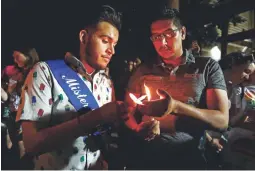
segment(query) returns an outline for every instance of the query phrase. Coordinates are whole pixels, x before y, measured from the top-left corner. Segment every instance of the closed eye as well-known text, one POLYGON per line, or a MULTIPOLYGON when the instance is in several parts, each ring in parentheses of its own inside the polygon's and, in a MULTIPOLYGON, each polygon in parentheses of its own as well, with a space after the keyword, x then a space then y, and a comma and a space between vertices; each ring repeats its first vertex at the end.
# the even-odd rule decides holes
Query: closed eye
POLYGON ((105 39, 104 39, 101 41, 105 44, 109 43, 109 41, 105 39))

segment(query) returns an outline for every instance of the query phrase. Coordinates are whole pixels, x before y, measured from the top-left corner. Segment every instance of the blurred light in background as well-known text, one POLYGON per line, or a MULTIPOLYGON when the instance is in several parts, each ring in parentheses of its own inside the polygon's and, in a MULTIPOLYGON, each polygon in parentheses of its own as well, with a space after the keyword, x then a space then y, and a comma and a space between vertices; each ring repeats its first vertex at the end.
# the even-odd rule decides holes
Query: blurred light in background
POLYGON ((214 46, 210 51, 212 59, 217 60, 215 61, 219 61, 221 58, 221 52, 219 48, 217 47, 219 46, 214 46))

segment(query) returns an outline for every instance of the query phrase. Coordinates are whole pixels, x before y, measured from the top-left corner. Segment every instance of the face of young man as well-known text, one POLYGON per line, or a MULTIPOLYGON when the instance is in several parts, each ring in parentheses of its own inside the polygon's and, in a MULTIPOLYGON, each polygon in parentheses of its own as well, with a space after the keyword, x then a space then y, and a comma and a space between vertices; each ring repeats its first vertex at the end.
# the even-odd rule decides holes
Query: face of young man
MULTIPOLYGON (((225 77, 226 82, 227 81, 231 81, 233 84, 234 85, 238 84, 245 79, 241 79, 241 76, 242 74, 245 70, 249 64, 248 61, 247 63, 235 65, 233 65, 231 69, 227 69, 223 72, 225 77)), ((255 84, 255 74, 251 74, 250 76, 249 74, 248 80, 247 78, 245 84, 255 84)))
POLYGON ((151 39, 155 48, 157 52, 165 62, 170 60, 174 60, 182 55, 183 52, 182 47, 182 40, 184 40, 186 35, 186 30, 184 26, 180 29, 178 29, 178 27, 174 25, 173 20, 168 19, 164 19, 162 20, 158 20, 152 23, 151 26, 151 39))
POLYGON ((115 27, 111 24, 107 22, 99 22, 96 27, 87 32, 87 39, 86 46, 84 46, 85 50, 85 54, 87 63, 92 67, 95 69, 105 69, 110 61, 115 52, 115 46, 117 43, 119 36, 119 32, 116 27, 115 27))

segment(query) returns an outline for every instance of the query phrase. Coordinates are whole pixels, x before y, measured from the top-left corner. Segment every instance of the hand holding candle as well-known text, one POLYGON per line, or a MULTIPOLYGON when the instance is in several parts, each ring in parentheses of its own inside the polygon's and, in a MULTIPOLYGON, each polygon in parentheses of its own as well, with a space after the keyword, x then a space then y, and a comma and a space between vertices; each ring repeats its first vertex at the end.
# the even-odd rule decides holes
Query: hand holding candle
POLYGON ((172 98, 169 94, 169 93, 164 90, 160 89, 157 89, 157 93, 159 97, 159 99, 155 100, 151 100, 151 95, 149 87, 144 84, 146 95, 144 95, 138 98, 133 94, 131 93, 129 93, 129 95, 132 100, 136 105, 138 109, 143 115, 154 116, 160 117, 171 113, 175 111, 176 107, 176 100, 172 98), (147 100, 145 100, 146 98, 147 96, 147 100))
POLYGON ((145 140, 149 141, 154 139, 156 137, 154 136, 160 135, 160 122, 156 120, 153 118, 151 118, 151 120, 144 122, 142 122, 137 126, 136 131, 139 135, 145 138, 145 140))
POLYGON ((143 101, 143 105, 138 105, 138 110, 144 115, 152 116, 156 116, 158 117, 163 116, 169 114, 174 111, 175 107, 175 101, 166 91, 159 89, 158 88, 157 93, 160 97, 160 99, 149 101, 143 101))

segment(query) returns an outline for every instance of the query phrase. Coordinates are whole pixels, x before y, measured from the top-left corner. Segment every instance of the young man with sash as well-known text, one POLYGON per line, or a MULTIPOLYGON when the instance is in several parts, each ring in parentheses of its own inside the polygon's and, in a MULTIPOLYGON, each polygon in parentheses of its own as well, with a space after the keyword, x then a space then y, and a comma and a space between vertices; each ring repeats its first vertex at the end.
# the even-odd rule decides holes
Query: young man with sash
POLYGON ((100 150, 90 148, 87 144, 89 140, 88 136, 98 125, 116 121, 125 113, 122 103, 115 101, 113 85, 109 77, 105 72, 107 66, 115 52, 115 47, 119 38, 119 31, 121 27, 121 19, 119 13, 109 6, 102 6, 99 10, 95 10, 91 16, 91 21, 79 32, 80 50, 80 61, 74 57, 69 55, 63 60, 41 62, 36 65, 30 73, 26 81, 23 91, 22 101, 17 119, 22 122, 23 138, 27 154, 35 156, 35 169, 44 169, 51 170, 55 169, 72 170, 97 169, 105 169, 107 164, 103 161, 100 150))

